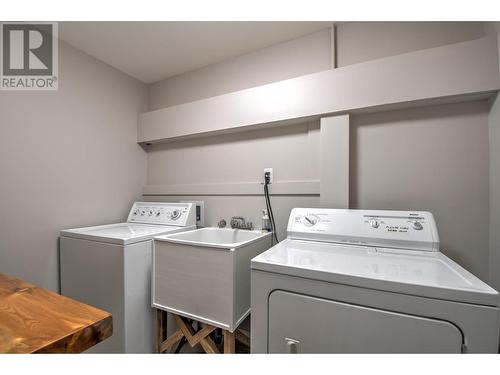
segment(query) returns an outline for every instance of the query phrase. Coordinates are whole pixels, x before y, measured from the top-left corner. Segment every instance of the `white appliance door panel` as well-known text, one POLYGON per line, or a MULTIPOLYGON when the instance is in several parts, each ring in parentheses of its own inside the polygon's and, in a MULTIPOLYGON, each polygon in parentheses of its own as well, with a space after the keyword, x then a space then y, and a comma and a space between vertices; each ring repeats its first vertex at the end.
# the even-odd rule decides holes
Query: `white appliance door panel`
POLYGON ((124 327, 125 323, 124 304, 124 289, 123 246, 63 237, 60 241, 61 283, 61 294, 111 313, 113 320, 113 333, 111 337, 91 348, 87 353, 125 353, 125 340, 124 327))
POLYGON ((445 353, 460 353, 462 349, 463 336, 458 328, 449 322, 360 306, 282 291, 274 291, 269 298, 269 326, 268 353, 445 353))
POLYGON ((156 327, 154 310, 151 306, 151 275, 152 253, 152 241, 145 241, 140 243, 130 245, 125 247, 124 258, 124 268, 125 272, 124 279, 125 284, 124 288, 125 302, 125 353, 155 353, 156 327))

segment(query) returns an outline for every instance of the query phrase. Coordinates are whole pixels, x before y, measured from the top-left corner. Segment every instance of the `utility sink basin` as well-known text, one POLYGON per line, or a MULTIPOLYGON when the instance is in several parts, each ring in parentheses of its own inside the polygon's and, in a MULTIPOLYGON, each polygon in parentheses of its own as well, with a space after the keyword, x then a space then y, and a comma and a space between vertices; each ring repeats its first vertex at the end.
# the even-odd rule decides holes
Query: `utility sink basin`
POLYGON ((235 229, 213 228, 204 228, 171 235, 158 237, 156 238, 159 242, 163 240, 168 242, 194 245, 198 246, 215 247, 225 249, 236 249, 247 245, 254 241, 269 237, 271 233, 263 233, 259 231, 252 231, 235 229))
POLYGON ((228 330, 233 332, 250 312, 250 260, 272 246, 271 234, 238 229, 204 228, 191 231, 155 237, 153 249, 152 288, 152 303, 153 307, 190 318, 228 330))

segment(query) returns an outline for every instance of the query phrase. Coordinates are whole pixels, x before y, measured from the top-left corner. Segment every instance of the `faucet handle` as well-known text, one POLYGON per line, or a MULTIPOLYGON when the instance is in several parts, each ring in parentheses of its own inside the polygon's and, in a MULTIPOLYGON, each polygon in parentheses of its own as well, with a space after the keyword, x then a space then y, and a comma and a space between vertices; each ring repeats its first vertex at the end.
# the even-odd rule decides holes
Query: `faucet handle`
POLYGON ((239 216, 233 216, 230 221, 230 224, 231 228, 236 229, 241 229, 245 224, 245 220, 243 217, 239 216))
POLYGON ((225 219, 221 219, 218 223, 218 225, 217 223, 218 228, 225 228, 227 224, 225 219))

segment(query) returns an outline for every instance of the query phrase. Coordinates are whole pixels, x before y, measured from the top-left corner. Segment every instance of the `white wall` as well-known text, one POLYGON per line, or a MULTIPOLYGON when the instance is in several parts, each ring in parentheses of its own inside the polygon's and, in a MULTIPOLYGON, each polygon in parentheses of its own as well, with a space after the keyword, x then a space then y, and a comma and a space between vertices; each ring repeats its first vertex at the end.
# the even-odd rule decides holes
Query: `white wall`
POLYGON ((60 229, 120 221, 124 218, 132 202, 141 197, 141 191, 146 179, 146 153, 136 144, 137 128, 137 113, 147 110, 147 89, 144 85, 64 43, 60 43, 59 56, 59 90, 55 92, 24 92, 0 91, 0 195, 1 199, 0 252, 0 273, 10 274, 49 289, 58 290, 58 233, 60 229))
POLYGON ((486 101, 482 101, 387 112, 351 117, 351 187, 350 202, 352 208, 378 209, 427 210, 434 214, 438 227, 443 252, 484 280, 488 280, 489 233, 488 164, 488 107, 486 101))

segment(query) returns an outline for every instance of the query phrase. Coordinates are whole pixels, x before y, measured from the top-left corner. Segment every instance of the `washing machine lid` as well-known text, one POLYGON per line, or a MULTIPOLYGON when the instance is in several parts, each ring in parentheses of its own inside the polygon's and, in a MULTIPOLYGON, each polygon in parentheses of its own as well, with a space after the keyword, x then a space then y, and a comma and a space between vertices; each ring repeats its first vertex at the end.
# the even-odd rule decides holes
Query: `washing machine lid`
POLYGON ((66 237, 82 239, 101 242, 111 243, 125 245, 150 240, 155 236, 165 234, 170 234, 181 231, 196 229, 196 225, 183 227, 176 226, 154 225, 127 223, 113 224, 64 230, 60 232, 61 237, 66 237))
POLYGON ((121 223, 79 228, 64 230, 60 231, 61 237, 68 237, 124 245, 150 240, 155 236, 165 234, 170 234, 178 232, 196 229, 196 206, 192 203, 152 202, 135 202, 131 208, 126 223, 121 223))
POLYGON ((494 306, 498 306, 498 293, 493 289, 466 270, 438 251, 412 251, 368 246, 346 245, 304 240, 287 239, 251 260, 251 268, 259 270, 354 286, 459 302, 494 306))

